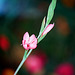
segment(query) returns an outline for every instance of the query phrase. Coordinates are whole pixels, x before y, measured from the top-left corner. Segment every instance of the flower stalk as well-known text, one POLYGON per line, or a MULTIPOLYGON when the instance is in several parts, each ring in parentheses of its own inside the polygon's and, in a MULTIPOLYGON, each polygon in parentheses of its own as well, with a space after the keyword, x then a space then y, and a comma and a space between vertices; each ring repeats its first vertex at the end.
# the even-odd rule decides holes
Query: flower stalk
POLYGON ((29 37, 29 33, 27 32, 24 34, 22 42, 23 48, 24 46, 25 52, 23 58, 20 64, 14 74, 15 75, 16 75, 26 60, 32 51, 32 50, 36 48, 38 43, 45 37, 50 30, 54 27, 54 22, 53 24, 49 24, 52 19, 54 14, 54 10, 56 6, 56 0, 52 0, 52 1, 48 9, 47 20, 46 22, 46 17, 43 18, 45 19, 43 19, 40 31, 38 37, 36 38, 34 34, 29 37), (29 50, 29 51, 28 52, 28 50, 29 50))

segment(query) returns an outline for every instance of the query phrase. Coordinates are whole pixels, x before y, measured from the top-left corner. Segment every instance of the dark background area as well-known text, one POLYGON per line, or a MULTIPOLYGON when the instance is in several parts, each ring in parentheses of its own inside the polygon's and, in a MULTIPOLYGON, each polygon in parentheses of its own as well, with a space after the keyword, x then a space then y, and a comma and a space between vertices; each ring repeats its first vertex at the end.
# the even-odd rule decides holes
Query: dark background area
MULTIPOLYGON (((47 15, 47 13, 48 7, 51 1, 52 0, 0 0, 0 75, 13 75, 13 73, 16 69, 21 61, 24 53, 24 49, 21 45, 22 38, 25 32, 29 32, 30 35, 35 34, 37 38, 41 25, 41 23, 43 19, 43 17, 47 15)), ((37 47, 31 54, 32 55, 33 55, 41 56, 43 60, 42 59, 42 64, 44 63, 40 71, 33 73, 35 72, 30 72, 24 64, 22 68, 21 68, 18 74, 19 75, 61 75, 60 68, 62 71, 62 75, 75 75, 74 73, 75 71, 75 0, 57 0, 57 3, 53 19, 52 20, 50 23, 55 23, 55 25, 54 27, 43 40, 39 43, 37 47)), ((32 63, 30 62, 34 63, 35 59, 38 62, 35 57, 34 61, 28 62, 32 63)), ((38 57, 39 59, 41 58, 39 57, 38 57)), ((35 64, 38 65, 38 64, 39 63, 35 64)))

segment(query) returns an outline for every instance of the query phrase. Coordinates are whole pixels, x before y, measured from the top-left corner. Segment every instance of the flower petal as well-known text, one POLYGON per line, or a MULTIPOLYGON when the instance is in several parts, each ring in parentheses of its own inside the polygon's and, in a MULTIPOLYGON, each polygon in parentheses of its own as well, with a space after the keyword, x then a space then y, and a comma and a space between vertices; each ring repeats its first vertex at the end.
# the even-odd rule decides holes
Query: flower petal
POLYGON ((22 40, 22 45, 24 45, 24 40, 22 40))
POLYGON ((31 44, 30 45, 30 49, 35 49, 37 46, 37 44, 33 43, 31 44))
POLYGON ((31 42, 37 44, 37 38, 35 38, 33 42, 31 42))
POLYGON ((31 42, 35 41, 36 38, 34 34, 32 35, 31 35, 29 39, 29 43, 33 43, 31 42))
POLYGON ((42 34, 43 35, 47 34, 54 26, 54 22, 53 24, 49 24, 46 28, 42 34))
POLYGON ((24 49, 29 50, 29 47, 27 47, 27 44, 25 44, 23 45, 24 49))
POLYGON ((26 40, 27 43, 29 39, 29 34, 30 33, 26 32, 23 37, 23 40, 26 40))

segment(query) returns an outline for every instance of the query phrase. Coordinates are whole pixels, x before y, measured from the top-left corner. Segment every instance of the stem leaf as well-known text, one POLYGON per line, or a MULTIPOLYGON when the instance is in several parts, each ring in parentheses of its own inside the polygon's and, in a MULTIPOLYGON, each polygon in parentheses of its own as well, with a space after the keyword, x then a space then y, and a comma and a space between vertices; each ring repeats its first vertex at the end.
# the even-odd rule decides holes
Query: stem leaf
POLYGON ((56 1, 58 0, 52 0, 51 4, 49 5, 47 17, 46 26, 47 28, 47 26, 50 22, 52 19, 54 14, 54 10, 56 6, 56 1))
POLYGON ((47 17, 44 17, 42 23, 41 28, 39 34, 40 35, 41 34, 45 26, 45 18, 47 17))

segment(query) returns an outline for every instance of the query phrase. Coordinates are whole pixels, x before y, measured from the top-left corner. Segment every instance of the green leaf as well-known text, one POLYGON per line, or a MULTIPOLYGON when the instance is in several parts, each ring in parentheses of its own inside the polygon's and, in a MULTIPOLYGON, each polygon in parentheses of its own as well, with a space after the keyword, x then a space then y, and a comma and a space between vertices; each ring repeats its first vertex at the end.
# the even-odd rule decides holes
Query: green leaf
POLYGON ((46 26, 47 28, 47 26, 50 22, 52 19, 54 14, 54 10, 56 6, 56 1, 58 0, 52 0, 51 4, 49 5, 47 17, 46 26))
POLYGON ((46 18, 45 16, 42 22, 41 28, 39 33, 39 37, 40 37, 44 29, 45 25, 45 18, 46 18))
POLYGON ((45 19, 43 19, 40 31, 42 32, 45 26, 45 21, 46 17, 43 18, 45 19))

